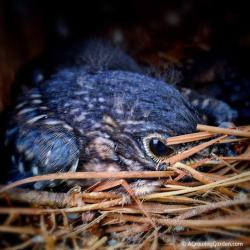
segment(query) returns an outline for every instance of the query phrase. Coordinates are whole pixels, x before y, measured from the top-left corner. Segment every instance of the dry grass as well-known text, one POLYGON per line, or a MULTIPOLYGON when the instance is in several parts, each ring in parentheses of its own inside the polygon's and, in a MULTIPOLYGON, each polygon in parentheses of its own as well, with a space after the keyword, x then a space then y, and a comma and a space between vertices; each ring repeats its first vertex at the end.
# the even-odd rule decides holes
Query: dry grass
POLYGON ((246 126, 235 129, 225 129, 200 125, 196 128, 202 132, 170 138, 165 142, 169 145, 207 139, 196 146, 164 161, 170 165, 167 171, 137 172, 126 172, 112 173, 112 180, 109 172, 97 173, 93 172, 77 173, 63 173, 32 177, 0 188, 1 196, 3 206, 0 209, 1 222, 0 230, 2 237, 1 248, 10 249, 128 249, 185 249, 182 242, 197 242, 201 241, 222 242, 237 242, 246 247, 250 245, 250 172, 249 168, 250 152, 250 126, 246 126), (37 181, 55 179, 87 179, 92 178, 104 179, 95 185, 84 190, 78 187, 72 188, 68 193, 59 193, 27 190, 19 187, 24 184, 37 181), (198 162, 187 165, 181 162, 188 157, 213 144, 226 142, 234 145, 237 156, 219 156, 211 155, 211 159, 202 159, 198 162), (126 180, 144 178, 160 179, 163 186, 155 192, 141 197, 136 197, 126 180), (114 191, 116 186, 122 186, 132 200, 129 204, 125 203, 126 196, 114 191), (200 171, 202 166, 208 166, 208 170, 204 172, 200 171), (233 139, 228 135, 235 135, 233 139))

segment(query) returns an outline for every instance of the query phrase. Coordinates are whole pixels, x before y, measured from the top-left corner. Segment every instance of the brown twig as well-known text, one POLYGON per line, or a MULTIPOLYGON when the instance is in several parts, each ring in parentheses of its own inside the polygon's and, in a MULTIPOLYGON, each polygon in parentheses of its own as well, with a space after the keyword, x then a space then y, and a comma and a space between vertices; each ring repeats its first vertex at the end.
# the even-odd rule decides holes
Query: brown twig
POLYGON ((177 144, 190 142, 197 141, 213 137, 214 135, 213 133, 205 132, 198 132, 196 133, 188 134, 172 137, 167 138, 166 140, 166 144, 169 145, 173 145, 177 144))
MULTIPOLYGON (((250 225, 250 219, 249 217, 243 218, 245 217, 237 218, 227 217, 222 219, 206 220, 199 219, 193 220, 189 220, 169 219, 164 219, 154 218, 154 220, 158 225, 167 226, 180 226, 193 228, 206 227, 225 227, 237 225, 248 226, 250 225)), ((116 219, 122 222, 127 222, 127 221, 131 222, 142 223, 147 223, 150 221, 146 218, 129 215, 112 214, 108 215, 108 216, 116 219)))
POLYGON ((124 199, 120 198, 113 200, 109 201, 105 201, 93 204, 89 204, 78 207, 64 208, 58 208, 53 209, 49 208, 0 208, 0 214, 8 214, 13 213, 17 214, 36 215, 42 214, 61 213, 73 213, 90 211, 99 210, 105 209, 110 207, 120 205, 124 199))
POLYGON ((32 227, 22 227, 18 226, 20 227, 14 226, 2 226, 1 224, 0 228, 0 232, 10 233, 17 234, 23 234, 36 235, 40 233, 40 230, 38 230, 32 227))
POLYGON ((124 178, 133 179, 156 178, 160 178, 167 177, 171 176, 174 173, 171 171, 136 171, 138 172, 132 171, 134 172, 128 171, 122 171, 120 172, 77 172, 57 173, 44 175, 36 176, 31 177, 20 180, 5 186, 0 189, 0 193, 12 188, 22 185, 34 182, 48 180, 56 180, 60 179, 64 180, 75 179, 101 179, 99 178, 108 179, 126 179, 124 178))
MULTIPOLYGON (((77 206, 77 201, 74 197, 74 196, 68 193, 59 193, 43 191, 31 190, 27 189, 15 188, 8 190, 4 191, 4 193, 0 195, 0 199, 2 195, 2 199, 3 198, 7 197, 14 201, 19 201, 27 203, 34 204, 42 206, 60 207, 72 207, 77 206)), ((94 192, 88 193, 82 192, 80 195, 81 199, 115 199, 121 197, 120 195, 113 193, 109 192, 103 193, 105 192, 94 192)))
POLYGON ((206 205, 202 205, 194 208, 178 216, 177 219, 184 220, 182 219, 187 219, 200 215, 200 214, 209 212, 212 210, 220 208, 232 206, 236 205, 240 205, 249 204, 250 202, 250 200, 249 200, 243 199, 245 200, 228 200, 215 203, 208 204, 206 205))
POLYGON ((181 161, 208 147, 214 144, 222 139, 226 137, 227 136, 222 136, 220 137, 219 137, 209 141, 196 146, 181 153, 168 158, 166 160, 162 161, 167 164, 173 164, 179 161, 181 161))
POLYGON ((212 133, 219 134, 232 135, 244 137, 250 138, 250 132, 248 132, 240 130, 225 128, 223 128, 211 126, 199 124, 197 126, 197 130, 202 131, 210 132, 212 133))

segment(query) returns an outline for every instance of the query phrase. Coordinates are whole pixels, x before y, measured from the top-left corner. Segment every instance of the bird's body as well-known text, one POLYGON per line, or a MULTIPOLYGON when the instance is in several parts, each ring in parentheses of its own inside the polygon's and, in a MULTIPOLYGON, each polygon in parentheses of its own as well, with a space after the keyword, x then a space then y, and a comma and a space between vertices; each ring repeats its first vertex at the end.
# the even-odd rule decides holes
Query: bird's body
POLYGON ((27 176, 55 172, 78 171, 122 171, 155 170, 157 165, 155 159, 175 152, 161 143, 166 137, 194 132, 197 124, 201 121, 196 110, 175 88, 164 82, 150 77, 143 74, 132 59, 118 50, 113 50, 108 46, 92 43, 84 48, 78 63, 61 67, 45 81, 40 82, 30 90, 21 95, 13 115, 7 135, 7 143, 12 151, 12 162, 20 176, 27 176))

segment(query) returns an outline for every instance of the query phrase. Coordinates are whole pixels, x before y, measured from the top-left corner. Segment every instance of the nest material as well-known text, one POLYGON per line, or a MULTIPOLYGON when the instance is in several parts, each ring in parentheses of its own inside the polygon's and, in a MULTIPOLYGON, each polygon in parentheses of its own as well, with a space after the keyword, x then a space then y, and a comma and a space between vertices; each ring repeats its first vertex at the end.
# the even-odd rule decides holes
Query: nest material
POLYGON ((3 206, 0 207, 1 220, 0 231, 0 249, 132 249, 180 249, 219 246, 243 247, 250 246, 250 215, 249 211, 250 203, 250 173, 249 169, 250 153, 250 126, 246 126, 235 129, 227 129, 198 125, 197 129, 202 132, 170 138, 166 141, 167 145, 207 139, 197 146, 165 160, 169 166, 168 171, 126 172, 112 173, 112 180, 109 173, 103 172, 65 173, 37 176, 22 180, 1 188, 1 198, 3 206), (79 187, 74 187, 66 193, 58 193, 23 189, 18 186, 23 184, 38 181, 54 179, 86 179, 89 178, 104 179, 95 185, 83 190, 79 187), (233 145, 237 156, 222 156, 211 155, 211 159, 202 159, 196 163, 185 164, 180 162, 214 143, 229 143, 233 145), (153 193, 137 198, 126 180, 139 178, 161 179, 163 186, 153 193), (113 191, 116 186, 122 186, 128 195, 124 195, 113 191), (199 170, 204 166, 208 167, 208 171, 204 172, 199 170), (126 202, 130 196, 130 203, 126 202))

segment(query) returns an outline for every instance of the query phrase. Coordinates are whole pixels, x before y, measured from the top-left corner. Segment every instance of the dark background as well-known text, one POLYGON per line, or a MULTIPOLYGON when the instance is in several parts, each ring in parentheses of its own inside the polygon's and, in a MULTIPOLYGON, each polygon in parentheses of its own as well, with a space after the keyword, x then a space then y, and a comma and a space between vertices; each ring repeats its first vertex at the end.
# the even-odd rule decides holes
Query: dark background
POLYGON ((0 111, 5 110, 12 102, 12 93, 19 87, 12 82, 27 84, 30 80, 30 72, 38 65, 43 65, 47 70, 51 67, 53 59, 60 60, 62 50, 70 43, 83 40, 89 37, 105 37, 122 47, 135 57, 141 64, 155 68, 172 83, 191 87, 226 101, 239 111, 240 115, 237 124, 245 124, 250 121, 249 106, 249 87, 250 25, 250 16, 247 1, 219 1, 207 0, 199 1, 185 0, 164 1, 142 0, 113 1, 101 0, 82 1, 22 0, 1 0, 0 5, 0 111), (175 68, 174 74, 168 71, 175 68))

